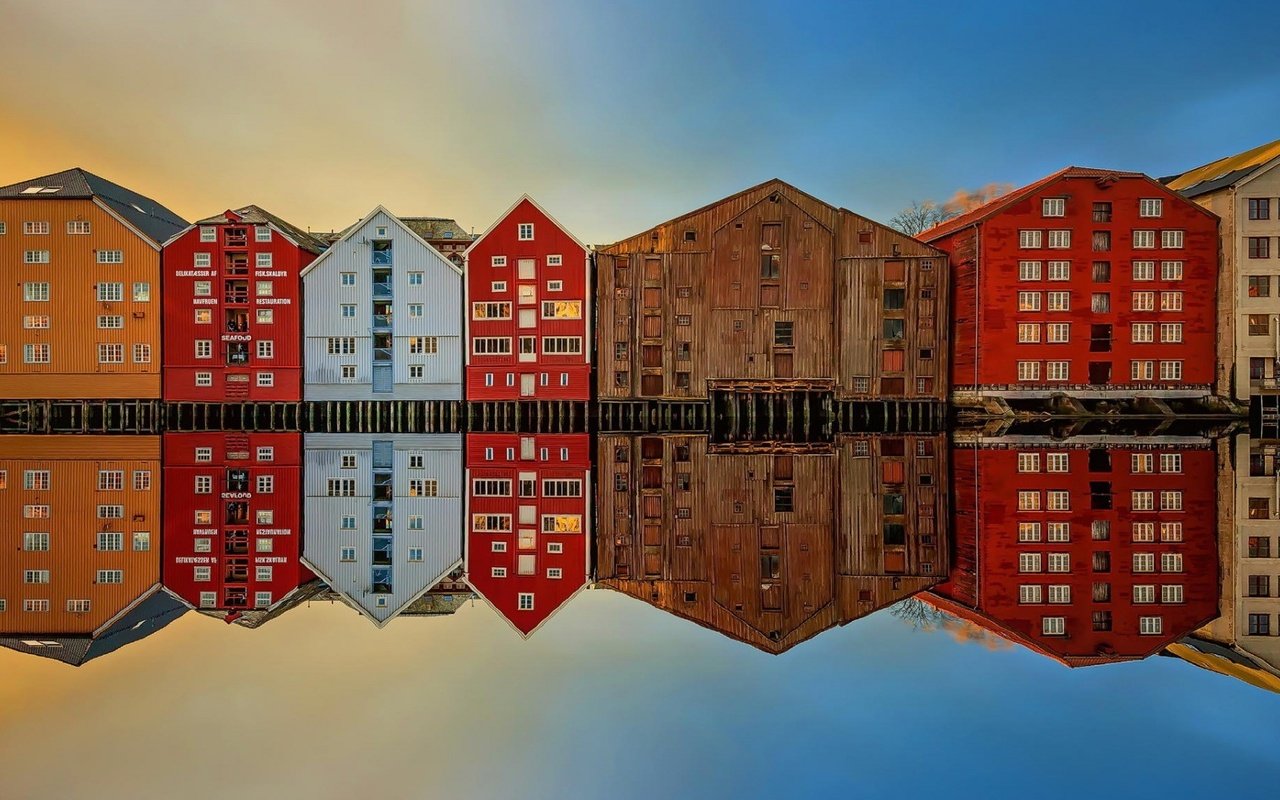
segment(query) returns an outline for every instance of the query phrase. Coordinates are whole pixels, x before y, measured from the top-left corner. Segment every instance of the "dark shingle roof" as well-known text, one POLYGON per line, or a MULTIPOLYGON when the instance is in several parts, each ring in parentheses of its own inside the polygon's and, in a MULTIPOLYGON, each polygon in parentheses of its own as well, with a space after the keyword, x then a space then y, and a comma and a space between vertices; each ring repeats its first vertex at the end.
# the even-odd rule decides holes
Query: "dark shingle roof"
MULTIPOLYGON (((284 232, 304 249, 317 254, 322 253, 332 242, 322 240, 319 235, 307 232, 255 205, 230 210, 246 224, 272 224, 284 232)), ((199 220, 196 224, 214 225, 228 223, 225 213, 199 220)))
POLYGON ((8 634, 0 638, 0 646, 26 653, 42 656, 78 667, 91 660, 108 654, 158 631, 184 614, 189 608, 164 591, 155 591, 96 638, 84 635, 66 636, 34 634, 26 635, 8 634), (57 643, 49 646, 32 646, 24 643, 29 641, 57 643))
POLYGON ((475 237, 463 229, 454 219, 430 217, 398 217, 402 222, 421 238, 428 241, 437 240, 452 240, 466 243, 472 241, 475 237))
POLYGON ((98 198, 116 213, 157 244, 162 244, 174 234, 186 227, 188 223, 169 209, 153 200, 80 168, 68 170, 0 187, 0 198, 17 199, 51 199, 62 198, 83 199, 98 198))

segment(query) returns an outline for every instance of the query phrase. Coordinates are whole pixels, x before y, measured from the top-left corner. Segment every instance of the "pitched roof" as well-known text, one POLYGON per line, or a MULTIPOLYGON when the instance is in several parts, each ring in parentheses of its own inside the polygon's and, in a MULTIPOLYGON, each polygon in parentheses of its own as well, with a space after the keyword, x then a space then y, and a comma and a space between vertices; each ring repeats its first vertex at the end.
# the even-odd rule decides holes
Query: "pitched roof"
POLYGON ((1133 178, 1149 178, 1143 173, 1070 166, 1044 178, 993 199, 978 207, 958 216, 945 221, 934 227, 920 233, 917 238, 926 242, 930 242, 974 224, 984 221, 1047 186, 1059 180, 1069 178, 1103 178, 1111 176, 1133 178))
MULTIPOLYGON (((322 253, 330 244, 322 240, 315 235, 305 231, 255 205, 230 210, 246 224, 271 224, 282 231, 304 249, 317 254, 322 253)), ((198 221, 194 224, 199 225, 227 224, 228 220, 224 212, 198 221)))
POLYGON ((188 223, 172 211, 153 200, 80 168, 79 167, 0 187, 0 198, 11 199, 98 199, 143 234, 158 244, 162 244, 175 233, 187 227, 188 223))
POLYGON ((1270 162, 1280 157, 1280 139, 1231 156, 1225 157, 1193 169, 1182 174, 1161 179, 1169 188, 1191 198, 1216 191, 1233 185, 1252 174, 1270 162))
POLYGON ((163 628, 188 611, 188 607, 165 591, 155 591, 107 629, 97 636, 20 635, 10 634, 0 638, 0 646, 26 653, 45 657, 75 666, 80 666, 93 659, 106 655, 143 638, 163 628), (26 644, 36 642, 39 646, 26 644))
POLYGON ((453 240, 465 243, 472 241, 475 237, 460 226, 454 219, 433 217, 399 217, 400 220, 416 234, 425 240, 453 240))

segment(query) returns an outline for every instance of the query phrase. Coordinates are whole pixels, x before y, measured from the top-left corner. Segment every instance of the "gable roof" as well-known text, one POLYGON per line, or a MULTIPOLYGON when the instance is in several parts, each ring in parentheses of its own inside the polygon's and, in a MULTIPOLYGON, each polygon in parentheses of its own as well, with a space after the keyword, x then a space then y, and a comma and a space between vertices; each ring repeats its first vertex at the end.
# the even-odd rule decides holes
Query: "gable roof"
POLYGON ((80 666, 93 659, 106 655, 143 638, 163 628, 188 611, 188 607, 166 591, 153 591, 107 629, 94 636, 21 635, 9 634, 0 638, 0 646, 26 653, 45 657, 75 666, 80 666), (24 643, 29 641, 38 642, 53 642, 57 644, 35 647, 24 643))
POLYGON ((1119 178, 1141 178, 1150 181, 1157 186, 1161 185, 1142 173, 1082 167, 1069 166, 1044 178, 993 199, 978 207, 922 232, 918 236, 922 241, 931 242, 969 226, 985 221, 1038 191, 1062 179, 1075 178, 1104 178, 1113 176, 1119 178))
POLYGON ((466 243, 472 241, 475 237, 460 226, 456 220, 450 218, 430 217, 401 217, 400 220, 420 237, 426 240, 450 240, 466 243))
POLYGON ((1193 198, 1235 185, 1272 162, 1280 159, 1280 139, 1231 156, 1225 157, 1193 169, 1179 175, 1161 179, 1167 186, 1189 198, 1193 198))
POLYGON ((495 220, 486 230, 476 237, 467 250, 468 254, 485 238, 510 216, 513 211, 522 203, 527 201, 552 223, 584 250, 591 249, 586 245, 530 196, 528 193, 522 195, 495 220))
POLYGON ((172 211, 153 200, 80 168, 75 168, 0 187, 0 199, 96 199, 138 231, 158 245, 163 243, 175 233, 187 227, 188 223, 172 211))
MULTIPOLYGON (((246 224, 265 224, 274 226, 301 248, 316 254, 323 253, 328 245, 314 235, 303 230, 255 205, 250 205, 235 209, 230 209, 228 213, 233 213, 246 224)), ((229 220, 225 212, 196 221, 193 226, 204 225, 227 224, 229 220)))
POLYGON ((443 264, 454 271, 459 275, 463 275, 463 270, 451 260, 445 256, 410 227, 405 221, 391 212, 382 205, 378 205, 368 214, 358 222, 341 232, 339 236, 331 241, 323 253, 310 264, 301 271, 300 276, 305 276, 320 266, 335 251, 338 244, 348 241, 375 217, 380 213, 384 213, 389 217, 415 240, 437 257, 443 264))

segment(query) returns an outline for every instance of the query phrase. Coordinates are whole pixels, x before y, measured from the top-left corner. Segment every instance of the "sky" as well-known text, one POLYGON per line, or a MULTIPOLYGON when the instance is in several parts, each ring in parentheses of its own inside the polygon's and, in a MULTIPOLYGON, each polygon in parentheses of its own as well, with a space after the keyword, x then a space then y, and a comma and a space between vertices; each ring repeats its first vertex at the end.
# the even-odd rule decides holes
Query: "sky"
POLYGON ((527 191, 585 242, 608 243, 767 179, 778 176, 827 201, 885 221, 913 200, 938 199, 993 183, 1021 185, 1072 163, 1169 175, 1280 137, 1280 6, 1256 3, 1131 2, 869 3, 681 2, 677 0, 402 2, 225 2, 0 0, 0 184, 79 165, 153 197, 191 220, 253 202, 311 230, 345 227, 380 203, 399 214, 451 216, 480 232, 527 191))
POLYGON ((1078 798, 1099 791, 1116 797, 1210 796, 1228 785, 1243 795, 1268 796, 1280 778, 1280 697, 1171 658, 1074 670, 1020 648, 963 641, 948 634, 918 631, 886 612, 822 634, 776 658, 609 590, 585 591, 526 642, 481 602, 446 618, 399 618, 380 630, 341 603, 300 607, 253 631, 192 613, 140 642, 79 668, 0 649, 0 796, 7 798, 288 798, 293 797, 638 798, 913 796, 1078 798))

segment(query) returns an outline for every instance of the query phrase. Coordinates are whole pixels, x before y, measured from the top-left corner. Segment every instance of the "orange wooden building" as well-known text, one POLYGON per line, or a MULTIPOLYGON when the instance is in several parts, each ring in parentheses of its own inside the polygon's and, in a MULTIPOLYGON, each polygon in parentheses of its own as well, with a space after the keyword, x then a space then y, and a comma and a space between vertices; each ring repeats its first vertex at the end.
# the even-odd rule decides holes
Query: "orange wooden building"
POLYGON ((0 573, 0 638, 27 638, 52 648, 60 638, 95 637, 160 588, 160 436, 149 436, 15 435, 0 437, 0 573))
POLYGON ((7 278, 0 282, 0 338, 0 397, 16 399, 155 399, 161 397, 160 314, 161 243, 185 227, 187 223, 156 202, 79 168, 0 187, 0 261, 7 278))
POLYGON ((596 560, 599 583, 768 652, 778 654, 828 629, 867 615, 943 581, 949 571, 948 454, 945 435, 841 436, 834 445, 790 445, 779 443, 716 445, 699 435, 630 436, 602 434, 599 438, 596 560))

